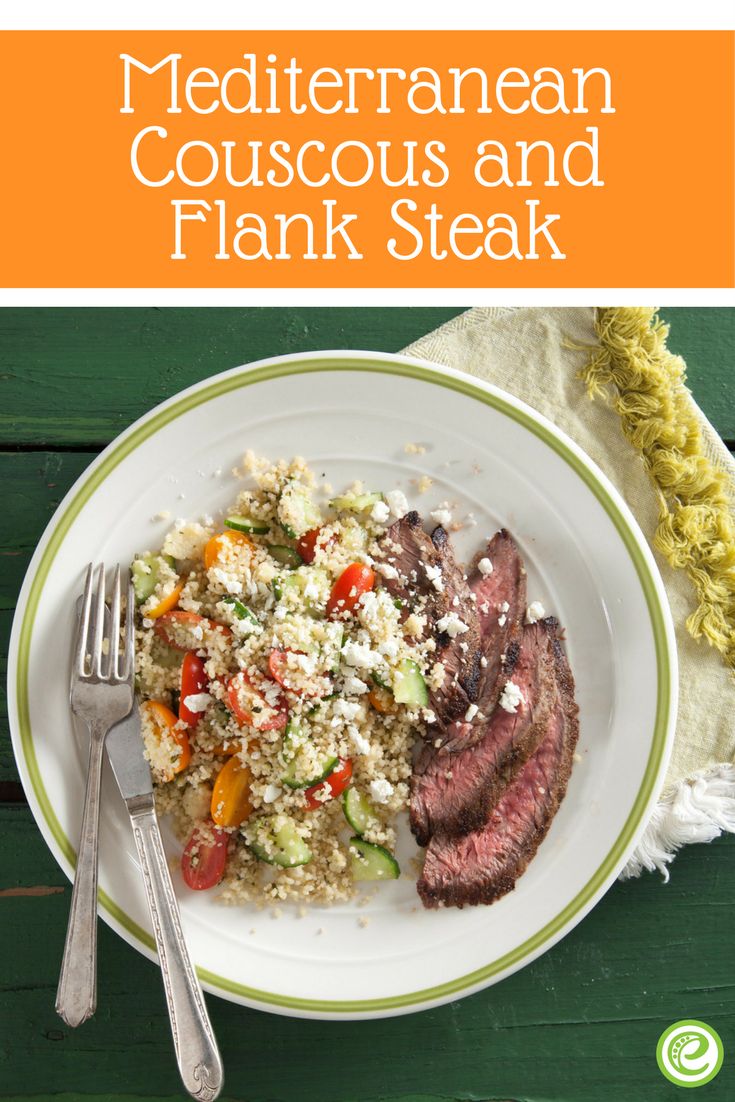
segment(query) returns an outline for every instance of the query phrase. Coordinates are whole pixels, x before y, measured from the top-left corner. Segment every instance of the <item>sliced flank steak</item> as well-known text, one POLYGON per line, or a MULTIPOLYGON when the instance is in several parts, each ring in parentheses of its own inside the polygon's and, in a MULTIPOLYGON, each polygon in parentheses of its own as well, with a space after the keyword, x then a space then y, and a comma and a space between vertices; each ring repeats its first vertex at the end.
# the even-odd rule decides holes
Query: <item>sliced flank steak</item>
POLYGON ((416 611, 427 617, 427 630, 436 640, 435 660, 444 666, 444 680, 438 688, 430 690, 430 706, 440 724, 446 724, 464 713, 477 698, 480 673, 480 630, 477 612, 462 568, 457 562, 446 531, 440 525, 429 535, 423 528, 419 514, 413 510, 391 526, 382 540, 382 560, 397 571, 397 577, 384 577, 384 584, 393 597, 401 600, 409 611, 416 611), (457 619, 465 629, 453 635, 457 619), (440 630, 439 625, 444 620, 447 630, 440 630))
POLYGON ((525 626, 512 679, 523 697, 515 712, 509 712, 500 705, 476 727, 482 732, 474 743, 457 750, 424 748, 416 764, 411 783, 410 818, 412 831, 420 845, 427 845, 432 835, 438 833, 450 835, 464 834, 483 827, 506 789, 523 765, 538 747, 546 731, 556 695, 553 644, 556 637, 556 621, 550 619, 525 626))
POLYGON ((556 637, 553 641, 556 692, 554 702, 541 743, 504 794, 485 826, 460 837, 435 835, 427 850, 423 873, 417 886, 425 907, 476 905, 491 903, 512 890, 538 849, 565 794, 578 735, 578 710, 574 698, 574 681, 559 641, 556 637))
MULTIPOLYGON (((506 681, 511 677, 518 658, 521 635, 526 612, 526 572, 517 545, 507 530, 502 529, 491 538, 485 550, 476 556, 469 571, 469 583, 474 597, 481 633, 481 657, 480 680, 477 699, 480 716, 488 717, 493 712, 506 681)), ((459 717, 441 736, 442 744, 453 751, 473 744, 484 736, 484 722, 479 716, 471 721, 459 717)))

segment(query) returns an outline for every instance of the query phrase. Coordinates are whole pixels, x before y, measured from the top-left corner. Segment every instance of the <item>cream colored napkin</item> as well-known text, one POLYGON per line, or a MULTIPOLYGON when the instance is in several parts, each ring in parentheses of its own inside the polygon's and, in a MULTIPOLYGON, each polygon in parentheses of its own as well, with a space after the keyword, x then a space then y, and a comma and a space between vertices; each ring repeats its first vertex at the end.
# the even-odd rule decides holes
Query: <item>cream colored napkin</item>
MULTIPOLYGON (((622 434, 619 415, 602 400, 591 401, 579 374, 590 354, 569 346, 597 346, 594 308, 476 308, 465 313, 407 347, 405 353, 465 371, 505 389, 548 417, 574 440, 595 460, 625 498, 651 544, 658 521, 658 500, 639 455, 622 434)), ((679 710, 675 744, 661 800, 642 843, 626 872, 635 876, 642 867, 665 869, 679 845, 689 841, 709 841, 723 830, 735 830, 735 726, 735 681, 715 648, 690 636, 684 623, 695 605, 691 583, 683 571, 672 568, 660 555, 656 555, 676 625, 680 675, 679 710)), ((704 450, 712 461, 728 472, 735 487, 735 463, 712 426, 690 398, 701 424, 704 450)))

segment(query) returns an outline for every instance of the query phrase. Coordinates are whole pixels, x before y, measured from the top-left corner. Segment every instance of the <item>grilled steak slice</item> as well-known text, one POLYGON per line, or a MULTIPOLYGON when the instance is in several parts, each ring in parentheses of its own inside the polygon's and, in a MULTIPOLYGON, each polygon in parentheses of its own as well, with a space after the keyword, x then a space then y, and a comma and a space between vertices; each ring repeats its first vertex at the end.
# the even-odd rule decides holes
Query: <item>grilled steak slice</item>
POLYGON ((413 832, 420 845, 427 845, 432 834, 443 833, 449 835, 464 834, 483 827, 508 785, 538 746, 545 733, 555 697, 553 642, 555 638, 556 621, 547 620, 525 627, 513 679, 523 695, 523 702, 513 714, 499 706, 480 726, 483 734, 475 743, 455 751, 447 747, 437 750, 425 747, 415 767, 411 783, 410 819, 413 832))
MULTIPOLYGON (((480 682, 477 699, 480 711, 485 717, 491 714, 496 705, 505 683, 511 676, 518 657, 520 640, 526 611, 526 575, 521 555, 511 535, 503 528, 494 535, 483 552, 477 555, 469 572, 471 589, 476 599, 476 607, 480 626, 482 658, 485 664, 480 668, 480 682), (492 565, 492 572, 483 575, 477 564, 486 557, 492 565)), ((484 732, 483 722, 479 718, 472 723, 459 719, 440 736, 443 744, 454 749, 472 745, 482 737, 484 732)))
POLYGON ((461 837, 434 836, 428 848, 423 873, 417 887, 424 905, 429 908, 490 903, 511 891, 538 849, 565 794, 578 735, 578 710, 575 702, 573 678, 559 641, 553 642, 556 690, 554 703, 542 742, 507 790, 484 827, 461 837))
POLYGON ((507 530, 501 528, 488 543, 486 550, 475 558, 470 571, 470 584, 476 600, 482 640, 482 651, 488 665, 483 668, 481 690, 482 709, 487 715, 497 701, 508 674, 504 669, 503 656, 511 657, 520 641, 526 610, 526 574, 521 555, 514 540, 507 530), (492 565, 492 572, 486 575, 480 572, 478 563, 486 557, 492 565))
POLYGON ((444 680, 440 688, 430 691, 430 705, 440 723, 444 725, 463 713, 477 697, 480 672, 480 631, 477 611, 461 566, 457 563, 446 531, 440 527, 435 528, 431 536, 424 531, 419 514, 413 510, 390 527, 382 540, 382 558, 398 572, 398 578, 385 578, 384 583, 391 595, 427 617, 427 630, 435 637, 437 646, 435 657, 445 668, 444 680), (468 629, 453 637, 437 628, 438 621, 449 614, 455 614, 468 629))

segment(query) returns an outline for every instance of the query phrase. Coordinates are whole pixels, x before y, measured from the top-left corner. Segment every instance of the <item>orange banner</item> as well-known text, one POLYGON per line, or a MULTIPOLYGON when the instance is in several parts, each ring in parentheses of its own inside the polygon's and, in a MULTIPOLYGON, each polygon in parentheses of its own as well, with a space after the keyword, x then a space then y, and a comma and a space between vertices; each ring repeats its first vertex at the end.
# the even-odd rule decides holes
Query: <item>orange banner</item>
POLYGON ((730 287, 734 286, 733 37, 732 32, 119 32, 10 32, 0 38, 4 171, 0 182, 2 231, 0 283, 3 287, 730 287))

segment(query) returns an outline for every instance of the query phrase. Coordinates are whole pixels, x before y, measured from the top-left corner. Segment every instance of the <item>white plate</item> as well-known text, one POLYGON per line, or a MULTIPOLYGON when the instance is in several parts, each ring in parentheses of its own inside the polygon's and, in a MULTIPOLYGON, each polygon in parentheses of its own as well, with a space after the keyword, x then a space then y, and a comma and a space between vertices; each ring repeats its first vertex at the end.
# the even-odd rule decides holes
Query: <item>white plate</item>
MULTIPOLYGON (((538 599, 564 623, 581 712, 580 754, 564 801, 538 854, 513 893, 490 907, 424 912, 409 878, 381 886, 368 904, 311 909, 304 918, 285 906, 279 919, 253 908, 224 908, 207 895, 187 892, 176 878, 186 934, 203 983, 211 992, 248 1005, 291 1015, 352 1018, 398 1014, 439 1004, 492 984, 537 957, 580 921, 612 882, 635 844, 663 777, 674 724, 677 658, 664 591, 651 553, 625 504, 593 463, 551 424, 512 397, 462 374, 401 357, 355 352, 330 352, 269 360, 227 372, 189 389, 145 416, 110 445, 71 489, 46 530, 25 578, 12 633, 9 679, 13 743, 28 799, 46 840, 67 875, 72 876, 85 773, 67 713, 67 670, 73 606, 87 561, 127 562, 136 551, 158 546, 168 523, 150 519, 165 508, 174 516, 216 515, 234 498, 238 485, 229 473, 247 448, 272 458, 302 454, 338 488, 360 476, 369 487, 402 488, 423 513, 449 498, 459 519, 471 511, 478 522, 457 534, 459 551, 468 555, 502 524, 515 533, 529 566, 529 599, 538 599), (421 496, 415 482, 425 474, 434 482, 421 496), (425 453, 407 454, 407 441, 425 445, 425 453)), ((102 815, 100 913, 129 943, 153 958, 149 920, 125 808, 108 774, 102 815)), ((412 846, 406 829, 401 851, 405 868, 412 846)), ((172 857, 180 851, 174 839, 166 839, 172 857)))

